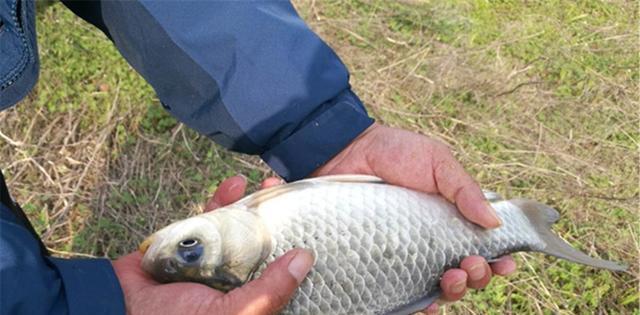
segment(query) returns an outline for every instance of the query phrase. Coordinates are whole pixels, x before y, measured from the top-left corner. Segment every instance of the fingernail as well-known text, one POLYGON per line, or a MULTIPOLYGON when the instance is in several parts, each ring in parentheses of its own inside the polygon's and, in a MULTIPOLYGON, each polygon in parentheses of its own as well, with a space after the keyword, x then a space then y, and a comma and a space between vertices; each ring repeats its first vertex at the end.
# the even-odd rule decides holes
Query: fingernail
POLYGON ((264 181, 263 184, 266 183, 269 185, 267 186, 274 186, 281 185, 285 183, 283 179, 272 177, 264 181))
POLYGON ((492 216, 492 223, 489 224, 489 227, 492 228, 496 228, 501 226, 502 225, 502 221, 498 216, 495 210, 490 204, 489 202, 485 201, 485 204, 487 208, 487 212, 492 216))
POLYGON ((503 272, 506 274, 510 274, 516 271, 517 267, 514 263, 508 265, 509 267, 503 272))
POLYGON ((486 273, 485 271, 486 269, 483 264, 477 264, 470 268, 471 269, 467 272, 471 280, 476 281, 480 280, 484 277, 486 273))
POLYGON ((229 192, 233 191, 235 188, 240 186, 239 184, 235 183, 231 185, 230 185, 228 189, 229 192))
POLYGON ((236 182, 229 186, 228 191, 231 191, 238 187, 239 187, 247 182, 247 180, 245 176, 241 174, 236 175, 236 176, 241 178, 242 179, 242 183, 240 183, 236 182))
MULTIPOLYGON (((502 272, 502 274, 510 274, 516 271, 517 267, 515 262, 511 261, 512 262, 507 263, 505 268, 502 272)), ((504 258, 502 259, 506 259, 508 258, 504 258)), ((503 264, 505 264, 504 262, 503 264)))
POLYGON ((314 262, 314 258, 309 251, 305 250, 300 250, 296 255, 290 262, 288 266, 288 270, 291 275, 296 279, 298 283, 301 283, 310 270, 314 262))
POLYGON ((466 281, 460 281, 458 282, 457 282, 453 285, 450 287, 450 291, 455 294, 457 294, 461 293, 465 290, 466 286, 466 281))

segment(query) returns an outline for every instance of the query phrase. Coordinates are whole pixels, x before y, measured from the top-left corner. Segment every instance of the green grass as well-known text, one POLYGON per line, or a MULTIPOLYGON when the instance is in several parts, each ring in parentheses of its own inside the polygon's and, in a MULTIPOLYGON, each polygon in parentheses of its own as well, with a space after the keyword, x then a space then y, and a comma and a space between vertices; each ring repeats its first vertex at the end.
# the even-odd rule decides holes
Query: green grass
MULTIPOLYGON (((640 137, 637 8, 631 1, 570 1, 360 1, 295 1, 297 7, 312 27, 336 50, 353 73, 351 83, 378 121, 440 138, 450 144, 459 159, 482 186, 510 197, 524 196, 556 207, 563 216, 555 228, 563 238, 592 255, 631 263, 631 272, 619 274, 595 270, 535 254, 516 255, 520 271, 509 279, 496 278, 487 289, 469 294, 463 301, 447 307, 445 312, 458 314, 513 313, 559 314, 639 314, 638 265, 639 145, 640 137)), ((125 63, 109 40, 57 3, 41 10, 37 22, 42 68, 39 84, 30 97, 14 109, 0 113, 2 138, 0 157, 13 192, 50 248, 63 255, 83 254, 113 258, 133 250, 142 238, 170 221, 193 215, 223 178, 239 173, 246 175, 254 185, 271 173, 258 159, 226 151, 178 123, 163 110, 149 85, 125 63)))

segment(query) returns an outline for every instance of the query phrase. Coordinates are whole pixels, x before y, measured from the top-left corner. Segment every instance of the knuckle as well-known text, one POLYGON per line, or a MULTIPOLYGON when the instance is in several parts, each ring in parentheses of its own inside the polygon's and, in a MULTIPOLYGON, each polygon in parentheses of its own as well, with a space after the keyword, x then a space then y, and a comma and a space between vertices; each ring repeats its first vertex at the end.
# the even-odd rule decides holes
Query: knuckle
POLYGON ((279 310, 285 306, 288 301, 288 295, 277 292, 272 292, 266 296, 266 300, 267 308, 273 312, 275 312, 279 310))
POLYGON ((473 283, 470 283, 469 286, 470 288, 477 289, 482 289, 486 287, 489 283, 490 281, 490 277, 486 277, 486 278, 473 283))
POLYGON ((230 315, 233 311, 234 301, 233 303, 232 295, 226 294, 212 303, 207 307, 203 308, 202 311, 196 314, 209 314, 213 311, 217 312, 217 314, 224 315, 230 315))
POLYGON ((444 143, 440 141, 436 140, 435 140, 432 146, 433 146, 434 153, 435 153, 444 159, 448 159, 453 158, 453 154, 450 148, 444 143))
POLYGON ((255 280, 258 287, 265 288, 263 297, 266 309, 267 309, 271 312, 276 312, 283 308, 288 302, 291 294, 296 287, 297 281, 292 277, 281 277, 267 276, 255 280))

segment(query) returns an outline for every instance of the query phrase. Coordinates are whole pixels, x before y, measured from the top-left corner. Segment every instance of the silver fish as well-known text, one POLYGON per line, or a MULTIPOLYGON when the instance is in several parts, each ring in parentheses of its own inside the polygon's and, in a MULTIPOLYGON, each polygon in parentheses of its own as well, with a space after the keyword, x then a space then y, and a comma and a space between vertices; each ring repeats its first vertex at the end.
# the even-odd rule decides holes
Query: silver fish
POLYGON ((157 280, 163 282, 189 281, 202 283, 217 289, 227 291, 259 276, 268 264, 292 248, 308 248, 314 253, 316 260, 313 268, 283 312, 289 314, 409 314, 424 309, 439 297, 439 278, 449 268, 457 267, 463 258, 470 255, 479 255, 491 259, 519 251, 536 251, 585 265, 617 271, 626 270, 625 266, 612 262, 592 258, 576 250, 551 232, 550 227, 559 217, 558 212, 538 202, 523 199, 505 200, 495 193, 485 193, 503 223, 499 229, 485 230, 463 218, 454 205, 437 195, 431 195, 384 183, 376 177, 357 175, 340 175, 305 180, 260 191, 224 208, 174 223, 156 232, 140 246, 145 254, 141 266, 157 280))

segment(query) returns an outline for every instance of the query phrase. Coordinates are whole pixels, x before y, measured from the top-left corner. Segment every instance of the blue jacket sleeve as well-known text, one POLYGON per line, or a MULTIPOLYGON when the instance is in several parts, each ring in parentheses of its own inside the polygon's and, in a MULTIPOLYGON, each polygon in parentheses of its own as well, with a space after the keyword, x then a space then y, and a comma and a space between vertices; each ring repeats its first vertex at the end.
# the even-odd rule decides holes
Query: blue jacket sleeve
POLYGON ((287 180, 295 180, 304 177, 335 155, 373 122, 356 95, 350 89, 348 72, 338 57, 317 35, 312 32, 288 1, 102 1, 98 7, 73 10, 103 30, 110 37, 127 61, 152 85, 165 108, 185 124, 230 149, 249 154, 258 154, 277 172, 287 180))
POLYGON ((38 243, 27 229, 19 223, 9 210, 0 202, 0 314, 125 314, 123 297, 120 286, 109 261, 105 259, 65 259, 42 256, 38 243))

